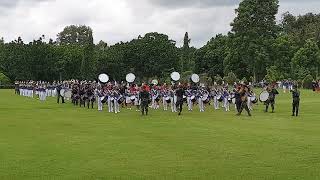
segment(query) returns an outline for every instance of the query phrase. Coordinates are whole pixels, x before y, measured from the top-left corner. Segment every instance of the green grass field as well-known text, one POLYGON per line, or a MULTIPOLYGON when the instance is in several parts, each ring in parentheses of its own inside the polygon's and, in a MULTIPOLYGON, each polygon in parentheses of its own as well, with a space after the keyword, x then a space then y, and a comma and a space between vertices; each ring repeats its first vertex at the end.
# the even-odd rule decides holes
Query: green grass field
POLYGON ((302 91, 301 112, 301 117, 291 117, 291 96, 287 94, 280 94, 277 98, 276 113, 264 113, 262 105, 256 107, 252 117, 247 117, 245 113, 238 118, 232 108, 231 112, 208 110, 204 113, 196 112, 184 112, 182 116, 159 110, 150 112, 150 116, 144 118, 138 112, 123 109, 120 114, 110 114, 105 111, 101 112, 75 107, 70 104, 58 105, 53 98, 45 102, 14 95, 13 90, 0 90, 0 180, 22 179, 87 179, 144 179, 148 180, 157 179, 182 179, 253 180, 265 179, 270 180, 313 180, 320 179, 320 93, 316 94, 310 91, 302 91))

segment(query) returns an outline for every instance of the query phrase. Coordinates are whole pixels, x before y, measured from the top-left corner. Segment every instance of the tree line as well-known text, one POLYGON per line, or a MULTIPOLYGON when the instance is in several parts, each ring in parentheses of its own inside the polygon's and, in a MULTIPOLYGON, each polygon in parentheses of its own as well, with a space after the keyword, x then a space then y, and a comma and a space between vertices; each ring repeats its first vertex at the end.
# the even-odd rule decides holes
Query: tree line
POLYGON ((281 21, 277 24, 276 17, 279 6, 278 0, 261 1, 251 0, 243 0, 235 11, 236 16, 231 24, 232 30, 226 35, 219 34, 209 40, 207 44, 200 48, 190 47, 190 36, 185 33, 183 47, 177 47, 175 41, 171 39, 167 35, 155 32, 151 32, 127 42, 121 42, 110 46, 101 40, 97 45, 93 43, 93 31, 90 27, 83 25, 72 25, 65 27, 63 31, 58 34, 56 40, 51 39, 47 41, 44 36, 40 37, 32 42, 26 43, 20 37, 11 42, 6 43, 0 38, 0 77, 8 81, 32 79, 50 81, 62 79, 82 79, 93 80, 101 73, 107 73, 114 80, 124 80, 126 73, 133 72, 142 81, 156 78, 163 81, 169 81, 171 71, 179 71, 185 79, 193 73, 199 73, 205 81, 219 81, 223 80, 231 82, 238 79, 243 79, 253 82, 257 82, 263 79, 272 82, 284 79, 289 79, 301 81, 319 78, 320 64, 320 14, 309 13, 304 15, 296 16, 289 13, 283 14, 281 21))

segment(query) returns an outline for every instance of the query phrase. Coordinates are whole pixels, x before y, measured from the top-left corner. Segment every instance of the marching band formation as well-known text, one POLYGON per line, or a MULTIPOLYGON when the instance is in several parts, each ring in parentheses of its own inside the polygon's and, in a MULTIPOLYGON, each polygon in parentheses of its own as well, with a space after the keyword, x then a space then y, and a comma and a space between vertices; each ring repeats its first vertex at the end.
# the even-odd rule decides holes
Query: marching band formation
MULTIPOLYGON (((142 112, 142 114, 148 114, 148 107, 156 110, 161 108, 165 111, 169 111, 181 114, 184 102, 186 102, 188 111, 193 111, 195 106, 198 106, 199 111, 202 112, 211 107, 217 110, 221 108, 226 112, 231 111, 229 106, 234 106, 238 116, 245 109, 250 117, 254 106, 259 100, 264 103, 266 107, 266 113, 270 105, 274 113, 275 96, 280 93, 272 86, 267 86, 263 92, 258 96, 253 92, 250 86, 243 83, 235 83, 232 90, 228 85, 220 86, 216 85, 209 87, 199 84, 199 76, 195 74, 191 77, 192 82, 185 84, 179 83, 180 75, 174 72, 171 76, 173 83, 159 85, 158 80, 153 80, 151 84, 142 83, 140 86, 134 83, 135 79, 135 75, 131 73, 126 76, 127 83, 109 82, 109 77, 105 74, 98 75, 99 82, 83 81, 75 80, 51 83, 38 81, 16 82, 16 94, 29 97, 39 97, 39 101, 45 101, 47 97, 57 97, 57 103, 65 103, 65 100, 70 100, 76 106, 91 108, 93 109, 96 103, 99 111, 102 111, 106 105, 109 113, 120 113, 121 108, 134 109, 142 112)), ((294 99, 300 98, 300 93, 292 91, 294 99)), ((294 115, 298 115, 298 108, 297 104, 294 110, 294 115)))

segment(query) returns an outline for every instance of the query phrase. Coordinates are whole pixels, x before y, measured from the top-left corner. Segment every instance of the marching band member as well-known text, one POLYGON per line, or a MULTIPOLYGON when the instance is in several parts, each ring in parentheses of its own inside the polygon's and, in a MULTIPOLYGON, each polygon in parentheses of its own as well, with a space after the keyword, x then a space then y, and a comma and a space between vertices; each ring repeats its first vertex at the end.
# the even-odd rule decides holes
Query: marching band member
POLYGON ((53 85, 52 97, 56 97, 57 95, 57 82, 55 81, 54 80, 53 85))
POLYGON ((240 107, 237 115, 239 116, 239 114, 240 116, 244 108, 247 112, 249 117, 250 116, 251 116, 250 110, 249 109, 247 105, 247 101, 249 89, 248 88, 246 85, 242 85, 239 91, 240 98, 240 102, 237 103, 240 103, 240 107))
POLYGON ((142 88, 142 90, 139 95, 139 99, 141 100, 141 109, 142 115, 148 115, 148 106, 150 98, 150 95, 148 91, 148 87, 147 85, 143 85, 142 88))
POLYGON ((63 95, 62 97, 60 93, 63 88, 62 84, 58 84, 56 89, 57 91, 56 90, 57 94, 57 102, 59 105, 60 101, 60 97, 62 101, 62 103, 66 103, 64 102, 64 98, 63 95))
POLYGON ((188 111, 192 111, 193 107, 192 96, 192 89, 190 87, 190 85, 189 85, 186 91, 187 100, 188 110, 188 111))
POLYGON ((154 85, 151 90, 151 107, 152 109, 156 109, 156 94, 157 94, 155 89, 155 85, 154 85))
POLYGON ((198 105, 199 105, 200 112, 204 112, 205 110, 203 99, 202 99, 204 95, 204 90, 201 88, 199 88, 197 92, 198 105))
POLYGON ((121 95, 116 86, 114 88, 113 95, 114 99, 113 102, 114 106, 114 110, 115 114, 120 113, 120 106, 118 101, 121 97, 121 95))
POLYGON ((257 102, 257 99, 255 99, 256 97, 255 93, 251 90, 249 93, 249 97, 251 98, 248 98, 248 107, 250 111, 253 111, 253 104, 257 102))
POLYGON ((219 90, 220 89, 214 89, 214 93, 213 91, 214 97, 214 108, 215 110, 219 110, 220 109, 219 106, 219 99, 221 98, 221 94, 219 90))
POLYGON ((178 112, 176 111, 175 96, 175 92, 172 88, 172 87, 173 86, 169 87, 169 93, 171 105, 170 104, 171 108, 171 111, 174 112, 178 112))
POLYGON ((168 109, 168 95, 169 97, 168 91, 166 85, 167 84, 164 84, 161 89, 162 102, 163 104, 164 111, 167 111, 168 109))
POLYGON ((85 107, 86 95, 84 82, 81 82, 79 93, 80 99, 80 106, 81 108, 83 104, 83 107, 85 107))
POLYGON ((300 96, 300 91, 298 90, 298 86, 296 85, 295 84, 293 88, 295 88, 291 91, 292 95, 293 102, 292 105, 292 116, 298 116, 299 112, 300 96))
POLYGON ((230 95, 229 91, 226 89, 224 89, 223 93, 224 107, 226 112, 230 111, 230 105, 229 101, 230 95))
POLYGON ((114 100, 114 96, 113 92, 112 87, 110 84, 107 91, 107 95, 108 101, 107 99, 108 105, 108 112, 111 113, 113 112, 113 107, 114 103, 113 105, 114 100))
POLYGON ((125 101, 127 108, 127 109, 131 110, 132 102, 131 96, 132 98, 133 96, 132 91, 130 86, 128 84, 128 86, 125 90, 124 97, 125 95, 125 101))
POLYGON ((39 97, 40 101, 45 101, 46 99, 46 88, 44 82, 42 82, 41 84, 40 82, 39 91, 39 97))
POLYGON ((176 107, 178 107, 178 113, 179 111, 178 115, 180 116, 183 108, 183 97, 185 93, 184 89, 182 85, 179 85, 179 88, 177 89, 175 95, 176 93, 177 98, 176 107))
POLYGON ((102 85, 98 85, 96 89, 95 90, 95 94, 97 98, 98 107, 98 111, 102 111, 103 110, 103 106, 102 99, 104 97, 103 94, 103 90, 101 86, 102 85))
POLYGON ((274 87, 273 85, 270 86, 269 87, 268 85, 267 90, 269 94, 269 99, 265 102, 266 108, 265 107, 265 112, 268 112, 269 105, 271 105, 272 111, 273 114, 274 112, 275 98, 279 93, 274 87))
POLYGON ((135 97, 134 104, 136 107, 136 111, 140 111, 140 107, 141 101, 139 97, 140 93, 139 95, 139 88, 136 84, 134 87, 134 93, 135 97))

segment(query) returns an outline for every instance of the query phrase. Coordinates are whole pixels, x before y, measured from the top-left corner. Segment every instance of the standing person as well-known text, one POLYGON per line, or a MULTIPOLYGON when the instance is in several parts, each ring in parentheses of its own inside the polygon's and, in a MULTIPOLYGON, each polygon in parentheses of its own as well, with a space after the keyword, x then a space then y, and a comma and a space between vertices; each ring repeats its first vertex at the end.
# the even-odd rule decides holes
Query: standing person
POLYGON ((170 99, 167 87, 166 88, 166 84, 165 83, 162 87, 161 92, 163 107, 164 111, 167 111, 168 109, 168 104, 169 100, 167 99, 170 99))
POLYGON ((214 102, 214 106, 215 110, 219 110, 220 109, 219 106, 219 100, 220 100, 222 95, 220 90, 218 89, 215 90, 214 102))
POLYGON ((178 115, 182 115, 181 114, 183 107, 183 101, 184 101, 183 97, 185 93, 185 91, 182 85, 179 85, 179 87, 176 91, 176 98, 177 96, 176 107, 177 107, 179 112, 178 115))
POLYGON ((103 90, 101 86, 102 85, 98 85, 95 91, 95 95, 97 96, 98 106, 98 111, 102 111, 103 109, 102 97, 103 98, 104 98, 103 94, 103 90))
POLYGON ((239 113, 241 108, 241 100, 240 89, 242 89, 238 86, 234 91, 235 104, 237 112, 239 113))
POLYGON ((131 97, 133 97, 133 96, 132 92, 131 87, 127 87, 125 90, 124 94, 125 98, 125 104, 127 108, 127 109, 131 110, 132 105, 133 101, 132 101, 131 97))
POLYGON ((155 85, 154 85, 151 91, 152 99, 152 108, 155 109, 159 109, 159 102, 160 98, 159 96, 158 87, 155 85))
POLYGON ((242 85, 240 91, 239 90, 240 100, 242 102, 238 102, 241 103, 239 111, 237 115, 241 115, 241 114, 244 108, 247 112, 249 117, 250 116, 251 116, 250 110, 249 109, 247 105, 248 94, 249 90, 247 86, 246 85, 242 85))
POLYGON ((274 108, 275 102, 275 98, 277 94, 278 96, 279 92, 274 88, 273 84, 272 86, 267 87, 267 90, 269 94, 269 98, 266 102, 265 105, 266 103, 266 107, 265 112, 268 112, 269 105, 271 105, 272 111, 273 114, 274 112, 275 106, 274 108))
POLYGON ((224 100, 224 104, 225 110, 226 112, 230 111, 230 102, 229 104, 230 93, 229 92, 226 88, 223 93, 224 100))
POLYGON ((113 107, 114 103, 113 105, 114 99, 113 91, 111 86, 109 86, 106 95, 107 93, 107 97, 105 97, 109 99, 107 99, 108 107, 108 112, 111 113, 113 112, 113 107))
POLYGON ((45 101, 46 99, 47 94, 46 93, 46 87, 44 82, 43 81, 40 85, 39 92, 39 98, 41 101, 45 101))
POLYGON ((292 116, 298 116, 299 112, 300 96, 300 92, 297 87, 297 85, 295 85, 293 90, 291 91, 293 100, 292 107, 292 116))
POLYGON ((59 105, 60 101, 60 97, 62 101, 62 104, 66 102, 64 102, 64 98, 63 95, 62 97, 60 93, 62 89, 62 84, 58 84, 56 88, 57 96, 57 102, 59 105))
POLYGON ((200 112, 204 112, 205 111, 203 99, 202 99, 204 95, 204 91, 203 91, 202 87, 199 87, 198 91, 197 92, 197 96, 196 96, 198 100, 198 103, 200 112))
POLYGON ((119 91, 117 86, 115 86, 114 89, 113 93, 114 99, 113 101, 114 109, 115 114, 120 113, 120 105, 118 100, 121 98, 121 95, 119 91))
POLYGON ((136 111, 140 111, 140 103, 141 105, 139 95, 139 89, 138 85, 135 85, 135 90, 134 91, 135 97, 134 104, 136 107, 136 111))
POLYGON ((142 91, 140 92, 139 97, 141 101, 141 110, 143 116, 145 114, 148 115, 148 106, 150 98, 150 95, 147 89, 147 86, 145 85, 142 86, 142 91))
POLYGON ((188 111, 192 111, 193 107, 192 96, 192 90, 189 84, 187 91, 186 89, 187 103, 188 107, 188 111))
POLYGON ((16 95, 20 94, 19 91, 19 82, 17 81, 15 81, 15 94, 18 94, 16 95))
POLYGON ((168 92, 168 94, 170 98, 170 104, 171 110, 173 113, 176 112, 175 97, 175 93, 173 89, 172 88, 174 87, 170 86, 168 92))

